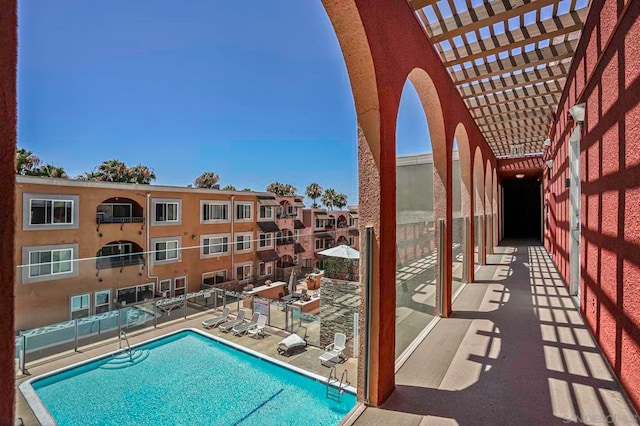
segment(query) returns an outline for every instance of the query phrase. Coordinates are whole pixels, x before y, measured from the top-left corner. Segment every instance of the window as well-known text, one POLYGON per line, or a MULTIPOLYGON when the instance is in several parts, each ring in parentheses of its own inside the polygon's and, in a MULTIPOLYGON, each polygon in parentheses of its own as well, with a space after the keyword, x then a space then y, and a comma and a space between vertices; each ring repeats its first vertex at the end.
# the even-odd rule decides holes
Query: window
POLYGON ((79 317, 89 315, 90 298, 90 294, 82 294, 80 295, 71 296, 70 306, 70 310, 71 318, 74 319, 79 317))
POLYGON ((179 240, 167 240, 169 241, 156 242, 154 246, 155 254, 155 261, 160 262, 165 261, 178 260, 180 256, 179 255, 179 240))
POLYGON ((73 272, 73 248, 66 248, 64 249, 33 251, 29 252, 29 277, 36 277, 69 273, 73 272))
POLYGON ((181 276, 183 277, 176 277, 174 280, 174 287, 175 295, 181 295, 185 293, 187 281, 187 277, 185 276, 181 276))
POLYGON ((154 297, 154 284, 152 283, 135 286, 123 288, 117 290, 117 302, 123 305, 151 299, 154 297))
POLYGON ((96 314, 108 311, 110 310, 111 292, 110 290, 101 290, 103 291, 98 291, 94 293, 94 300, 95 312, 96 314))
POLYGON ((259 264, 259 276, 263 277, 265 276, 272 275, 272 271, 273 263, 271 262, 267 263, 261 262, 259 264))
POLYGON ((105 204, 100 204, 97 208, 98 221, 101 223, 124 222, 131 221, 132 217, 132 205, 124 203, 103 203, 105 204))
POLYGON ((318 250, 323 249, 323 240, 319 239, 316 239, 315 242, 315 249, 318 250))
POLYGON ((249 280, 251 279, 252 271, 252 265, 250 264, 246 264, 244 265, 240 265, 236 266, 236 279, 239 281, 244 281, 249 280))
POLYGON ((181 200, 153 200, 153 204, 154 214, 153 213, 154 224, 179 224, 181 220, 180 218, 181 200))
POLYGON ((294 230, 294 239, 297 241, 299 241, 299 230, 294 230))
POLYGON ((239 220, 245 220, 247 221, 252 219, 252 204, 250 203, 240 203, 236 205, 236 219, 239 220))
POLYGON ((221 202, 202 202, 202 222, 223 222, 229 220, 229 203, 221 202))
POLYGON ((159 290, 158 290, 160 294, 167 293, 166 296, 164 294, 163 297, 167 297, 170 295, 171 287, 171 279, 164 279, 159 281, 159 290))
POLYGON ((318 228, 324 228, 324 223, 323 219, 316 218, 315 221, 315 227, 318 228))
POLYGON ((252 235, 250 234, 242 234, 240 235, 236 235, 236 251, 246 251, 251 250, 251 239, 252 235))
POLYGON ((273 245, 272 233, 267 233, 265 234, 259 234, 259 248, 272 247, 273 245))
POLYGON ((348 242, 349 246, 353 246, 354 244, 354 237, 349 237, 349 238, 348 242))
POLYGON ((74 217, 73 210, 73 200, 67 200, 35 199, 30 199, 30 219, 29 224, 32 225, 63 224, 64 225, 73 224, 74 217))
POLYGON ((260 206, 259 213, 259 218, 262 219, 272 219, 273 217, 273 209, 272 207, 264 206, 260 206))
POLYGON ((229 252, 229 235, 222 236, 222 235, 217 236, 209 235, 211 236, 204 235, 206 236, 202 236, 202 243, 201 252, 202 256, 217 255, 224 254, 229 252))
POLYGON ((227 281, 227 270, 220 270, 218 271, 209 272, 203 274, 203 284, 208 285, 213 285, 223 283, 227 281))

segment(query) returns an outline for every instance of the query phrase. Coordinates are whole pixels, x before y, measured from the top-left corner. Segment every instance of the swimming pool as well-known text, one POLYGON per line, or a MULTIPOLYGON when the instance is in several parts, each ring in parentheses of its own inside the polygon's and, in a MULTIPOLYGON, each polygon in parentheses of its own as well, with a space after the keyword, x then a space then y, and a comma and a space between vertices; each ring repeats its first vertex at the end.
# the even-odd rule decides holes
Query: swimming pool
POLYGON ((356 399, 352 388, 341 396, 340 402, 327 398, 326 384, 321 377, 296 371, 262 355, 237 349, 195 329, 186 329, 133 347, 134 363, 130 362, 128 354, 121 353, 113 354, 32 379, 21 384, 20 388, 41 424, 78 425, 144 425, 263 425, 268 424, 335 425, 356 405, 356 399))

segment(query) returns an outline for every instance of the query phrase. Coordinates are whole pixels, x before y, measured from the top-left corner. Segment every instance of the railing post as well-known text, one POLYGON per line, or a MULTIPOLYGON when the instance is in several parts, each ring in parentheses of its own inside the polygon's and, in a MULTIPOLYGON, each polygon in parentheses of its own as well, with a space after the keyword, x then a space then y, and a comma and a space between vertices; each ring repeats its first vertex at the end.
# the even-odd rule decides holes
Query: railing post
POLYGON ((185 294, 183 295, 184 299, 184 319, 188 318, 187 317, 187 298, 186 287, 185 290, 185 294))
POLYGON ((74 321, 74 351, 78 352, 78 319, 77 317, 74 321))
MULTIPOLYGON (((119 308, 117 311, 118 314, 117 315, 118 333, 118 336, 120 336, 121 331, 121 311, 119 308)), ((119 337, 117 338, 119 339, 119 337)))
POLYGON ((157 328, 157 302, 154 302, 153 306, 154 324, 154 328, 157 328))

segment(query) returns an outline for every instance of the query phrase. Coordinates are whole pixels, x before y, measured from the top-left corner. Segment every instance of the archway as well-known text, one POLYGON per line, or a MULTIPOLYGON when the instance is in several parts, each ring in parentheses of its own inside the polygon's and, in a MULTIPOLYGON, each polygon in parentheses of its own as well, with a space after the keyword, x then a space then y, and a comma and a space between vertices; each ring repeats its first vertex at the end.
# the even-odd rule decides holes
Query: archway
POLYGON ((471 214, 471 167, 469 142, 466 128, 460 123, 456 128, 451 162, 452 172, 452 206, 453 210, 452 233, 452 294, 456 293, 463 283, 474 279, 470 275, 473 271, 470 262, 471 257, 470 253, 471 243, 469 218, 471 214))
POLYGON ((474 208, 473 233, 474 249, 474 261, 475 265, 481 265, 485 263, 484 246, 483 242, 484 238, 484 227, 483 222, 485 195, 484 190, 484 182, 485 178, 484 169, 484 164, 481 151, 478 146, 475 151, 473 165, 473 186, 474 208))
POLYGON ((438 219, 446 219, 447 195, 445 189, 447 163, 444 130, 444 121, 436 88, 427 73, 420 69, 414 69, 409 75, 403 90, 398 110, 396 133, 396 332, 396 357, 400 356, 411 344, 425 327, 439 314, 439 298, 444 296, 438 295, 438 262, 445 261, 438 249, 438 219))

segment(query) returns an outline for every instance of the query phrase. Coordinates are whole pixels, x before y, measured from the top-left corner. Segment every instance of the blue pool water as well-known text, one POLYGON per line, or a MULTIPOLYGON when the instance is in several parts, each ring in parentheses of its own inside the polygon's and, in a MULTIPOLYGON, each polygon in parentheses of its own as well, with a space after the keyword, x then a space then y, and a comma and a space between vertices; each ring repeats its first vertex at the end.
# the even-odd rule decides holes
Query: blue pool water
POLYGON ((343 394, 340 403, 326 398, 326 385, 296 372, 238 350, 192 331, 184 331, 134 348, 135 363, 123 360, 122 354, 97 361, 32 382, 35 391, 59 425, 295 425, 336 425, 356 403, 355 395, 348 393, 343 394))

